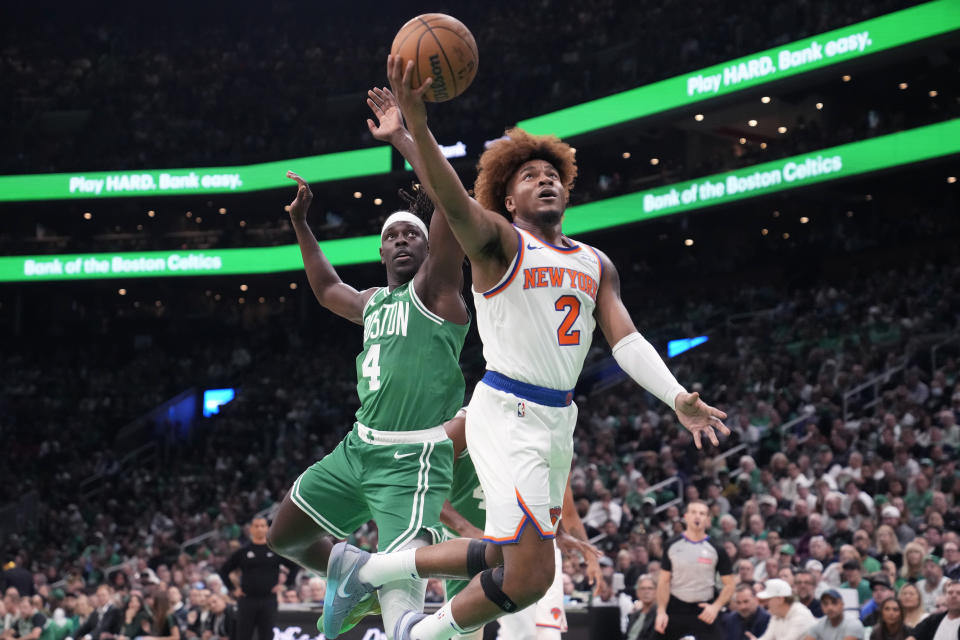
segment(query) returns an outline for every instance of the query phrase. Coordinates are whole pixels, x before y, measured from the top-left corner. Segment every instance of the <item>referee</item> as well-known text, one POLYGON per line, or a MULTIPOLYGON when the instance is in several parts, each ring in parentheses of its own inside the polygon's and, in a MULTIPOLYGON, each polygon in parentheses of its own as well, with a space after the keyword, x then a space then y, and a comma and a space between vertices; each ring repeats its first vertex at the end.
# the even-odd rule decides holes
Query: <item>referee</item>
POLYGON ((659 637, 668 640, 678 640, 690 635, 699 640, 723 640, 724 633, 717 619, 719 613, 735 592, 735 580, 730 559, 722 546, 710 539, 705 529, 710 519, 708 506, 702 501, 692 501, 687 506, 684 516, 686 527, 682 534, 671 539, 664 550, 657 589, 657 613, 655 629, 659 637), (717 573, 723 582, 723 589, 714 600, 717 573))
POLYGON ((221 567, 220 575, 225 585, 238 598, 237 631, 236 640, 251 640, 256 628, 258 640, 271 640, 277 615, 278 603, 276 593, 281 563, 291 568, 291 579, 299 566, 279 556, 267 547, 268 524, 266 518, 258 517, 251 522, 249 531, 251 542, 233 553, 221 567), (230 573, 239 569, 242 573, 239 589, 235 588, 230 573))

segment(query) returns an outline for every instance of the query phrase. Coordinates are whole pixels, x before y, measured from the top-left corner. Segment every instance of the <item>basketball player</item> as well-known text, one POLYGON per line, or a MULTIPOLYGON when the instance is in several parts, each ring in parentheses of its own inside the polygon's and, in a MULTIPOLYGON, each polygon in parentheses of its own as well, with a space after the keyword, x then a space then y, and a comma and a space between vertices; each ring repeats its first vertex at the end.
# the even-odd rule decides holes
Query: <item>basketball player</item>
POLYGON ((478 324, 488 370, 472 397, 467 416, 466 441, 486 498, 487 514, 483 540, 452 540, 428 548, 373 555, 340 542, 332 551, 324 621, 336 630, 341 615, 377 586, 410 577, 463 576, 472 578, 470 585, 430 617, 410 610, 396 623, 393 640, 443 640, 533 604, 545 594, 554 579, 553 545, 554 529, 571 463, 577 409, 571 400, 596 324, 600 325, 618 363, 635 381, 672 408, 699 448, 703 435, 718 445, 715 429, 730 433, 720 420, 726 415, 685 390, 675 379, 651 345, 638 332, 619 296, 619 274, 604 253, 562 235, 562 219, 577 170, 572 147, 551 136, 535 137, 515 128, 483 153, 473 200, 468 194, 427 127, 423 95, 432 79, 414 88, 412 66, 392 56, 388 60, 388 76, 421 157, 423 173, 417 173, 433 200, 441 206, 457 239, 470 259, 478 324))
MULTIPOLYGON (((564 496, 561 521, 564 531, 558 532, 554 581, 547 593, 536 604, 517 612, 499 618, 498 640, 558 640, 567 629, 563 600, 562 575, 560 547, 570 555, 581 555, 588 565, 587 574, 592 584, 599 585, 602 575, 598 560, 602 553, 587 541, 586 532, 574 504, 572 492, 568 484, 564 496)), ((454 444, 453 480, 450 495, 441 512, 440 518, 449 537, 482 537, 486 518, 486 502, 466 445, 465 434, 466 409, 445 425, 446 432, 454 444)), ((466 587, 468 582, 464 580, 446 580, 446 595, 449 600, 466 587)), ((473 632, 456 636, 457 640, 480 640, 483 636, 483 627, 473 632)))
MULTIPOLYGON (((319 303, 334 313, 363 326, 363 349, 356 359, 357 389, 361 404, 352 430, 335 450, 306 470, 296 481, 280 505, 267 537, 272 550, 314 571, 326 574, 331 544, 327 536, 344 539, 370 518, 378 524, 378 549, 386 552, 426 544, 425 536, 439 540, 439 514, 450 487, 453 447, 442 426, 463 404, 465 382, 458 361, 471 318, 461 294, 463 254, 442 215, 434 215, 429 230, 418 216, 406 211, 392 213, 382 226, 380 254, 386 269, 387 285, 359 291, 342 282, 320 248, 305 219, 312 197, 308 183, 292 172, 287 174, 298 183, 298 192, 289 209, 310 284, 319 303)), ((420 160, 396 108, 384 97, 373 111, 379 122, 367 121, 374 137, 393 143, 416 168, 420 160)), ((384 589, 379 595, 384 617, 391 624, 402 611, 423 606, 426 581, 408 581, 384 589)), ((355 611, 347 625, 354 624, 378 603, 373 595, 355 611)), ((424 195, 417 202, 429 205, 424 195)))

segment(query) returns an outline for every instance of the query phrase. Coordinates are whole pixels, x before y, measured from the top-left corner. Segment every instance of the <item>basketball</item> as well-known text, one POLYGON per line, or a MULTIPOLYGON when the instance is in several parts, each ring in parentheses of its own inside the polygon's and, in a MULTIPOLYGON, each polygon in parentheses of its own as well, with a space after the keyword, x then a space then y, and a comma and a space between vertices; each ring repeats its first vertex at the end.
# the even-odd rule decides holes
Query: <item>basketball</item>
POLYGON ((434 82, 424 94, 424 100, 431 102, 445 102, 463 93, 473 80, 478 69, 478 51, 474 37, 462 22, 446 14, 428 13, 416 17, 407 22, 398 32, 391 47, 391 54, 401 56, 405 66, 408 60, 414 60, 414 86, 420 86, 430 76, 434 82))

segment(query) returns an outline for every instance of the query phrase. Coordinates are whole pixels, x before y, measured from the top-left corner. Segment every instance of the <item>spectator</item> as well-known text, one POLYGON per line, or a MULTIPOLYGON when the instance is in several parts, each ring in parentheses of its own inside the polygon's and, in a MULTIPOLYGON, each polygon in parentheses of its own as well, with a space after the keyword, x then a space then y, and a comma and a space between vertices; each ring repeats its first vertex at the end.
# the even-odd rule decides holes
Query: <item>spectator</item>
POLYGON ((762 636, 765 631, 770 620, 770 615, 767 610, 759 606, 759 602, 750 583, 742 583, 737 586, 734 597, 731 602, 731 610, 724 615, 722 619, 726 640, 747 640, 747 631, 756 637, 762 636))
POLYGON ((850 528, 850 520, 847 513, 840 511, 833 516, 834 526, 834 530, 829 539, 830 544, 835 547, 839 547, 845 545, 852 545, 854 537, 854 535, 850 528))
POLYGON ((236 611, 232 605, 228 605, 225 597, 219 594, 212 594, 210 598, 210 615, 205 623, 203 636, 205 640, 231 640, 235 637, 237 620, 236 611))
POLYGON ((655 636, 653 628, 656 615, 656 583, 652 577, 645 574, 638 578, 636 584, 636 599, 632 610, 627 619, 625 640, 652 640, 655 636))
POLYGON ((188 597, 190 604, 186 617, 187 625, 186 634, 188 638, 192 638, 199 637, 202 633, 203 629, 210 614, 208 606, 209 598, 211 594, 201 583, 197 583, 190 591, 188 597))
POLYGON ((796 572, 793 586, 797 601, 810 609, 811 613, 816 619, 823 615, 823 610, 819 599, 815 594, 817 585, 817 581, 813 572, 805 569, 796 572))
MULTIPOLYGON (((150 634, 141 636, 142 640, 180 640, 180 631, 175 618, 172 613, 172 609, 166 591, 160 590, 153 597, 153 613, 150 623, 150 634)), ((210 598, 212 602, 216 596, 210 598)))
POLYGON ((324 600, 326 589, 326 582, 323 578, 316 576, 310 578, 309 582, 310 592, 310 602, 315 603, 322 603, 324 600))
POLYGON ((946 586, 946 594, 945 611, 934 613, 919 623, 912 632, 912 637, 916 640, 950 640, 960 637, 960 583, 952 582, 946 586))
POLYGON ((167 592, 171 605, 171 611, 177 621, 178 626, 182 632, 186 629, 188 609, 183 601, 182 593, 178 587, 172 585, 167 588, 167 592))
POLYGON ((899 601, 892 596, 880 603, 880 617, 874 626, 869 640, 907 640, 913 629, 905 624, 903 609, 899 601))
POLYGON ((853 545, 859 553, 862 560, 862 567, 865 574, 869 575, 881 571, 883 565, 875 556, 877 552, 870 547, 870 535, 865 529, 858 529, 853 536, 853 545))
POLYGON ((14 637, 23 639, 38 640, 43 632, 47 619, 35 606, 29 596, 24 596, 20 598, 19 604, 18 617, 14 622, 13 629, 14 637))
POLYGON ((805 640, 864 640, 864 628, 860 621, 854 618, 844 617, 844 607, 843 598, 837 590, 829 589, 822 594, 820 600, 825 615, 814 623, 806 632, 804 636, 805 640))
POLYGON ((951 541, 943 543, 943 549, 945 561, 944 566, 944 576, 950 580, 960 580, 960 549, 957 542, 951 541))
POLYGON ((900 544, 904 545, 914 539, 915 535, 914 530, 905 523, 901 523, 901 512, 896 506, 890 505, 885 505, 881 511, 883 524, 890 526, 894 531, 900 544))
POLYGON ((100 640, 102 634, 118 634, 122 625, 123 613, 115 603, 115 595, 112 587, 107 584, 100 584, 96 591, 97 608, 90 616, 85 624, 78 628, 75 637, 85 640, 100 640))
POLYGON ((76 596, 76 601, 71 619, 73 632, 75 632, 86 624, 95 611, 94 607, 91 605, 90 600, 86 595, 82 593, 76 596))
POLYGON ((777 579, 768 579, 765 584, 764 588, 757 596, 772 616, 766 630, 761 636, 757 637, 747 631, 747 639, 752 640, 802 640, 804 634, 815 621, 813 616, 808 608, 796 601, 790 586, 784 581, 777 579))
POLYGON ((902 565, 900 576, 906 582, 916 583, 923 578, 923 571, 925 554, 924 547, 917 542, 910 542, 905 546, 903 567, 902 565))
POLYGON ((145 635, 150 633, 150 616, 144 604, 142 596, 138 593, 133 593, 128 598, 123 613, 120 631, 118 637, 130 639, 145 635))
POLYGON ((893 562, 899 570, 903 563, 903 556, 898 538, 894 529, 891 525, 883 524, 877 528, 875 536, 876 536, 877 557, 881 562, 889 560, 893 562))
POLYGON ((912 583, 907 583, 900 587, 898 598, 903 610, 905 623, 909 627, 913 628, 930 614, 924 610, 920 591, 916 584, 912 583))
POLYGON ((623 514, 621 506, 612 500, 612 495, 609 490, 603 489, 598 495, 598 499, 591 503, 586 515, 583 519, 584 524, 599 530, 608 520, 612 520, 619 529, 623 514))
POLYGON ((946 586, 949 581, 944 578, 942 568, 940 564, 940 559, 935 556, 930 555, 925 558, 923 566, 924 578, 917 582, 917 586, 920 592, 924 610, 929 613, 935 611, 935 604, 937 600, 944 592, 946 586))
POLYGON ((881 573, 870 576, 869 581, 872 597, 866 604, 861 607, 859 615, 861 622, 866 626, 871 627, 878 623, 881 613, 879 604, 896 596, 888 577, 881 573))
POLYGON ((738 584, 742 583, 753 584, 754 567, 750 559, 743 558, 745 559, 738 560, 735 566, 735 570, 738 584))
POLYGON ((739 543, 741 536, 740 532, 736 529, 737 522, 735 517, 728 513, 726 513, 720 517, 719 524, 719 529, 710 535, 721 543, 732 542, 735 544, 739 543))
POLYGON ((804 569, 810 572, 813 577, 815 585, 814 592, 814 596, 817 600, 819 607, 819 595, 829 587, 823 580, 823 564, 817 560, 809 560, 804 564, 804 569))
POLYGON ((862 570, 859 563, 855 560, 847 560, 842 566, 844 581, 839 587, 857 590, 860 606, 864 605, 871 599, 872 595, 870 584, 867 580, 862 577, 862 570))

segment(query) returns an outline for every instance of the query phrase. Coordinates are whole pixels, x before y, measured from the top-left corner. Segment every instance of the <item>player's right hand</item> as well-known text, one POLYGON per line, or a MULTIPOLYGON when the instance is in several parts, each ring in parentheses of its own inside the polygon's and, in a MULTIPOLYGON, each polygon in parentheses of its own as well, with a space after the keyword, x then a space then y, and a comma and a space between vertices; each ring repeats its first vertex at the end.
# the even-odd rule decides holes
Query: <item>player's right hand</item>
POLYGON ((432 77, 427 78, 419 88, 414 86, 413 61, 404 61, 401 57, 390 54, 387 61, 387 73, 393 93, 396 98, 403 116, 406 118, 408 127, 412 130, 417 127, 425 125, 427 118, 423 95, 433 82, 432 77))
POLYGON ((665 611, 658 610, 656 617, 654 628, 656 632, 660 634, 664 634, 666 630, 668 624, 669 618, 665 611))
POLYGON ((307 182, 293 171, 288 171, 286 175, 289 178, 295 180, 298 184, 298 190, 296 196, 289 206, 289 212, 291 219, 295 222, 306 220, 306 215, 312 200, 313 195, 307 182))

